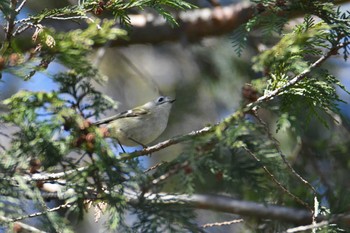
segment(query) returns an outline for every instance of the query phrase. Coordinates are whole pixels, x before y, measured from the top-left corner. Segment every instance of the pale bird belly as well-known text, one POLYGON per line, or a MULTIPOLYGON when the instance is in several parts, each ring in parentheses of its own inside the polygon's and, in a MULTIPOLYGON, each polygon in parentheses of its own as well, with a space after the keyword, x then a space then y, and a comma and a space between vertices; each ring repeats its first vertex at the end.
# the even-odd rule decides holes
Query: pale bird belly
POLYGON ((134 122, 131 124, 120 124, 124 127, 117 127, 120 123, 118 124, 112 125, 111 124, 109 128, 111 137, 117 139, 122 145, 129 146, 137 146, 141 144, 144 145, 148 144, 157 139, 164 130, 166 125, 162 124, 149 124, 145 129, 145 124, 141 124, 141 122, 134 122))

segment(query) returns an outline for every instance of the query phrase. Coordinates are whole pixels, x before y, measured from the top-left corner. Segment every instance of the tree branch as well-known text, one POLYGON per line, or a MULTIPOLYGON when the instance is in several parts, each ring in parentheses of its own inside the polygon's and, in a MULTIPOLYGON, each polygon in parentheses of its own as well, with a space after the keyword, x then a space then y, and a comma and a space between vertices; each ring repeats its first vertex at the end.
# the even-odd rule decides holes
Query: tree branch
MULTIPOLYGON (((263 203, 259 203, 248 201, 237 200, 227 196, 219 195, 207 195, 203 194, 183 195, 171 195, 164 193, 158 193, 154 194, 144 194, 142 201, 144 200, 156 203, 167 203, 171 204, 175 203, 180 204, 190 204, 193 208, 217 211, 264 219, 270 219, 283 221, 300 225, 307 224, 311 224, 314 216, 307 210, 293 208, 263 203)), ((350 220, 350 213, 343 214, 324 216, 324 215, 316 217, 316 221, 320 223, 326 220, 330 223, 343 223, 349 226, 350 220)), ((137 204, 140 200, 139 196, 136 192, 126 193, 130 204, 137 204)))
POLYGON ((167 23, 163 17, 150 14, 142 15, 129 15, 132 28, 128 36, 130 40, 117 39, 112 42, 110 46, 119 46, 142 43, 151 43, 153 44, 166 41, 179 41, 183 39, 190 42, 198 41, 204 37, 222 35, 231 32, 247 21, 253 16, 254 10, 254 6, 249 3, 246 2, 220 7, 198 9, 185 12, 180 12, 174 17, 178 23, 179 27, 173 27, 167 23))
POLYGON ((9 222, 14 222, 29 218, 32 218, 44 215, 51 212, 55 212, 62 209, 69 208, 72 206, 72 203, 66 203, 64 204, 63 204, 53 208, 48 208, 45 210, 40 212, 36 212, 31 214, 25 215, 18 217, 10 219, 9 218, 9 222))
MULTIPOLYGON (((296 76, 283 86, 261 97, 254 102, 247 105, 241 110, 237 111, 220 123, 210 127, 206 127, 200 130, 194 131, 186 135, 174 137, 174 138, 161 142, 153 146, 146 148, 142 150, 133 152, 128 154, 124 154, 121 156, 121 160, 125 160, 132 159, 139 156, 149 154, 153 152, 157 151, 174 144, 180 143, 191 138, 211 132, 217 129, 218 126, 221 131, 226 129, 232 122, 246 113, 256 109, 261 103, 266 102, 275 97, 287 89, 299 82, 303 79, 315 68, 319 66, 331 56, 337 53, 339 49, 350 44, 350 42, 346 42, 333 47, 326 53, 313 63, 305 70, 296 76)), ((312 210, 307 204, 284 188, 285 187, 276 180, 274 180, 278 185, 281 188, 291 196, 299 203, 304 204, 312 213, 312 210)), ((315 195, 316 195, 315 189, 305 180, 296 173, 290 165, 289 169, 290 168, 298 178, 309 186, 315 195)), ((265 171, 269 173, 270 177, 274 178, 272 174, 270 174, 265 168, 265 171)), ((311 215, 313 220, 317 217, 315 212, 315 216, 311 215)), ((281 159, 286 159, 283 155, 281 159)), ((285 160, 288 166, 290 164, 285 160)))
POLYGON ((329 49, 329 51, 322 56, 317 60, 309 66, 309 67, 289 81, 284 85, 278 88, 259 98, 254 102, 251 103, 246 106, 246 109, 253 109, 260 104, 274 98, 275 97, 279 94, 284 91, 288 88, 294 85, 306 77, 310 73, 312 69, 318 67, 324 62, 331 56, 336 54, 339 49, 349 45, 350 41, 345 42, 347 43, 341 43, 329 49))
POLYGON ((14 20, 15 22, 16 15, 19 13, 16 11, 17 1, 18 0, 11 0, 10 3, 10 7, 11 11, 7 18, 7 22, 6 31, 6 40, 10 45, 13 30, 14 30, 15 25, 14 20))
POLYGON ((327 220, 323 221, 322 221, 318 223, 305 226, 301 226, 293 228, 288 229, 285 233, 292 233, 304 231, 308 230, 313 229, 324 227, 329 225, 330 224, 329 221, 325 221, 327 220))
POLYGON ((120 160, 128 160, 141 156, 153 153, 162 149, 170 146, 176 144, 183 142, 191 138, 205 134, 213 131, 215 126, 214 124, 214 126, 201 128, 203 129, 193 131, 185 135, 178 136, 159 143, 153 146, 150 146, 141 150, 138 150, 131 153, 126 153, 122 154, 120 160))
MULTIPOLYGON (((145 193, 142 197, 142 201, 147 201, 152 203, 175 204, 173 203, 182 204, 186 204, 191 206, 196 209, 210 210, 234 214, 265 219, 271 219, 284 221, 301 225, 306 224, 310 224, 312 221, 312 213, 307 210, 298 209, 263 203, 259 203, 248 201, 237 200, 227 196, 219 195, 206 195, 204 194, 182 195, 162 193, 145 193)), ((128 189, 124 189, 124 194, 127 198, 129 204, 134 205, 139 204, 140 198, 140 193, 128 189)), ((54 193, 47 193, 43 192, 43 197, 48 197, 52 199, 59 199, 58 195, 54 193)), ((91 196, 93 201, 96 197, 91 196)), ((318 220, 321 221, 325 219, 323 218, 318 220)))
POLYGON ((203 225, 202 228, 207 228, 217 226, 225 226, 234 224, 243 222, 245 220, 241 219, 234 219, 234 220, 222 222, 208 223, 203 225))
MULTIPOLYGON (((191 42, 199 41, 205 37, 223 35, 233 31, 253 17, 256 6, 246 2, 224 6, 218 6, 211 8, 204 8, 193 10, 177 12, 174 16, 178 23, 179 27, 173 27, 167 23, 163 17, 158 15, 148 14, 128 15, 131 23, 131 30, 129 31, 128 40, 126 40, 119 38, 112 41, 110 46, 123 46, 133 44, 146 43, 150 43, 154 44, 167 41, 177 41, 184 40, 191 42)), ((64 25, 56 21, 45 24, 61 30, 67 31, 84 27, 83 24, 78 24, 75 22, 66 22, 64 25)), ((281 12, 281 14, 289 13, 291 19, 301 15, 301 10, 294 12, 281 12)), ((335 3, 338 5, 349 2, 349 0, 342 0, 335 3)), ((93 21, 93 19, 86 16, 84 17, 80 17, 80 19, 87 17, 87 21, 93 21)), ((26 20, 28 19, 16 20, 16 24, 26 20)), ((79 16, 74 16, 74 18, 79 18, 79 16)), ((115 26, 120 28, 120 24, 115 26)))
MULTIPOLYGON (((151 203, 175 204, 183 204, 189 205, 196 209, 201 209, 222 212, 264 219, 272 219, 296 224, 300 225, 311 224, 313 219, 313 214, 306 210, 287 207, 265 203, 260 203, 249 201, 236 200, 228 196, 220 195, 192 194, 194 195, 178 194, 156 193, 147 193, 143 194, 129 189, 124 189, 124 194, 127 198, 127 202, 131 205, 137 205, 141 201, 147 201, 151 203), (140 199, 140 194, 143 197, 140 199)), ((27 215, 12 219, 0 216, 0 221, 11 222, 28 218, 40 216, 50 212, 69 207, 73 203, 68 203, 40 212, 27 215)), ((319 216, 316 218, 316 222, 321 222, 326 220, 330 223, 342 223, 349 224, 350 220, 350 214, 343 214, 324 216, 319 216)), ((52 193, 42 192, 42 197, 52 199, 60 199, 58 193, 52 193)), ((86 199, 95 200, 100 199, 96 195, 92 195, 86 199)))
POLYGON ((28 181, 41 181, 56 180, 65 177, 70 174, 78 172, 81 172, 88 169, 88 167, 79 167, 81 168, 74 169, 67 171, 55 173, 37 173, 30 175, 24 176, 24 178, 28 181))
POLYGON ((212 126, 208 126, 201 129, 193 131, 185 135, 177 136, 149 147, 129 153, 125 153, 121 156, 120 160, 127 160, 152 153, 175 144, 177 144, 186 141, 191 138, 192 138, 212 132, 219 127, 222 132, 233 122, 237 119, 241 117, 255 109, 259 107, 259 105, 272 99, 277 96, 284 91, 299 82, 303 79, 315 68, 320 66, 324 62, 331 56, 337 53, 339 49, 349 45, 350 41, 345 42, 337 45, 333 47, 301 73, 293 78, 283 86, 274 90, 263 96, 262 96, 255 101, 248 104, 241 109, 237 111, 223 120, 223 121, 212 126))
MULTIPOLYGON (((260 203, 238 200, 233 199, 227 196, 217 195, 204 195, 200 194, 188 195, 171 195, 162 193, 158 194, 145 194, 144 199, 151 202, 174 203, 179 203, 188 204, 198 209, 210 210, 223 212, 258 218, 280 220, 287 222, 298 224, 307 224, 312 222, 312 215, 309 211, 274 205, 272 205, 265 203, 260 203)), ((137 204, 139 200, 138 195, 134 194, 128 194, 130 204, 137 204)))

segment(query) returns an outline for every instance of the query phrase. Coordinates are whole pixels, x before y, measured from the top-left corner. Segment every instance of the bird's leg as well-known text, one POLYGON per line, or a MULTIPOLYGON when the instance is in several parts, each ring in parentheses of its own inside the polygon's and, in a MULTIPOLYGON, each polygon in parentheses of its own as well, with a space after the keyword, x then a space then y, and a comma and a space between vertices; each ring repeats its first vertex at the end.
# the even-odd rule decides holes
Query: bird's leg
MULTIPOLYGON (((128 137, 129 140, 131 140, 136 143, 142 146, 144 150, 145 148, 146 150, 147 146, 141 143, 136 140, 132 139, 133 138, 128 137)), ((151 153, 149 153, 148 156, 151 156, 151 153)))
POLYGON ((143 144, 132 138, 128 137, 128 139, 142 146, 144 150, 146 147, 147 149, 147 146, 143 144))
POLYGON ((123 152, 123 153, 127 153, 126 152, 123 147, 119 140, 117 138, 117 141, 123 152))

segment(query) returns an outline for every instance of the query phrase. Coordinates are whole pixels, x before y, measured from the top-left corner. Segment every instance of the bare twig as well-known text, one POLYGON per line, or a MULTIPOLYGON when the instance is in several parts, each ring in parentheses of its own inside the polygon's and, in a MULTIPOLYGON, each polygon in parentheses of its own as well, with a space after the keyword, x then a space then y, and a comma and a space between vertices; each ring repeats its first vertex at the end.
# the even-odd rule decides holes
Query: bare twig
POLYGON ((15 21, 14 23, 17 24, 19 24, 31 21, 33 20, 33 17, 28 17, 26 18, 20 19, 15 21))
POLYGON ((183 142, 189 139, 190 138, 206 134, 213 131, 215 127, 211 126, 213 127, 205 127, 199 130, 193 131, 185 135, 177 136, 159 143, 153 146, 148 147, 141 150, 138 150, 131 153, 126 153, 121 155, 120 158, 122 160, 127 160, 135 158, 144 155, 152 154, 154 152, 158 151, 162 149, 170 146, 176 144, 183 142))
POLYGON ((312 212, 312 208, 305 202, 298 197, 291 193, 283 184, 278 181, 275 177, 268 169, 265 165, 261 164, 261 160, 250 150, 245 146, 243 146, 243 149, 257 161, 261 165, 263 169, 269 176, 272 180, 282 191, 286 193, 295 200, 295 201, 304 206, 312 212))
POLYGON ((63 204, 53 208, 49 208, 44 211, 34 213, 26 215, 21 216, 16 218, 12 218, 11 221, 12 222, 14 222, 29 218, 32 218, 44 215, 50 212, 54 212, 59 210, 61 209, 70 208, 72 205, 72 203, 66 203, 64 204, 63 204))
POLYGON ((292 233, 304 231, 312 229, 314 229, 328 226, 330 224, 329 221, 324 220, 326 221, 321 221, 321 222, 309 225, 296 227, 295 228, 291 228, 286 231, 286 233, 292 233))
MULTIPOLYGON (((319 210, 319 205, 320 207, 317 197, 316 193, 314 196, 314 207, 312 219, 312 225, 316 225, 317 223, 317 219, 316 219, 320 211, 319 210)), ((312 233, 316 233, 316 229, 314 229, 313 228, 312 233)))
POLYGON ((68 175, 78 172, 81 172, 88 169, 88 167, 81 167, 79 168, 63 172, 53 173, 36 173, 30 176, 28 175, 23 177, 28 181, 41 181, 56 180, 67 176, 68 175))
POLYGON ((17 12, 15 13, 19 13, 24 6, 27 1, 28 0, 22 0, 21 4, 17 7, 15 11, 17 12))
POLYGON ((210 223, 202 225, 202 228, 207 228, 217 226, 223 226, 230 225, 243 222, 245 220, 241 219, 236 219, 234 220, 222 222, 210 223))
POLYGON ((162 162, 164 161, 160 162, 151 167, 150 167, 143 172, 146 173, 148 172, 156 169, 162 165, 168 163, 165 161, 166 162, 162 162))
POLYGON ((36 28, 38 30, 43 28, 44 27, 40 24, 34 24, 30 22, 27 22, 17 27, 15 31, 13 32, 13 36, 16 36, 22 33, 28 29, 31 28, 36 28))
POLYGON ((155 93, 162 95, 161 94, 160 89, 158 84, 152 79, 150 75, 145 72, 145 70, 143 70, 141 71, 126 55, 121 52, 117 51, 118 53, 118 55, 116 56, 123 58, 123 60, 136 74, 137 72, 138 77, 142 79, 147 85, 155 91, 155 93))
POLYGON ((151 181, 152 185, 156 185, 161 182, 165 180, 171 176, 175 174, 181 169, 189 165, 189 163, 190 162, 187 161, 183 162, 184 163, 174 165, 174 167, 164 174, 163 174, 157 178, 151 181))
POLYGON ((63 17, 59 16, 46 16, 45 19, 61 20, 67 20, 82 19, 87 19, 88 17, 84 15, 78 15, 74 16, 61 16, 63 17))
POLYGON ((279 143, 276 138, 272 135, 267 125, 267 123, 262 120, 254 109, 253 114, 262 126, 263 126, 268 137, 272 142, 273 143, 275 148, 282 159, 283 161, 294 176, 296 176, 299 180, 310 188, 314 194, 315 196, 317 193, 314 187, 305 179, 298 173, 297 173, 288 161, 286 157, 279 147, 279 143))

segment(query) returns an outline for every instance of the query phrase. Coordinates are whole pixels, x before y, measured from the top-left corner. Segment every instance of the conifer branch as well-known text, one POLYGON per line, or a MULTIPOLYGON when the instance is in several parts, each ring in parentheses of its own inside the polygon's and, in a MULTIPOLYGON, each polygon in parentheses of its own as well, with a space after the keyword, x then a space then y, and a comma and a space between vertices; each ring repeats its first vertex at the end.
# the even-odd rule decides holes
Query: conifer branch
POLYGON ((172 176, 173 175, 179 172, 179 170, 184 168, 189 165, 189 161, 186 160, 186 161, 180 164, 177 164, 172 168, 164 174, 163 174, 157 178, 153 179, 151 182, 152 185, 156 185, 172 176))
POLYGON ((249 104, 244 108, 249 110, 254 109, 259 105, 272 99, 290 87, 294 85, 303 79, 307 77, 307 76, 314 68, 318 67, 322 64, 330 57, 333 55, 337 54, 338 50, 347 46, 350 44, 350 41, 348 41, 344 43, 341 43, 330 48, 328 52, 326 53, 313 63, 306 69, 298 75, 289 81, 284 85, 278 88, 259 98, 254 102, 253 102, 249 104))
POLYGON ((278 88, 259 98, 255 101, 248 104, 225 119, 221 122, 214 125, 205 127, 199 130, 196 130, 184 135, 177 136, 159 143, 155 145, 139 150, 129 153, 125 153, 121 155, 121 160, 127 160, 152 153, 173 145, 178 144, 192 138, 212 132, 218 127, 223 131, 233 122, 237 119, 244 116, 247 113, 251 113, 251 110, 256 110, 261 104, 270 100, 277 96, 281 93, 297 83, 306 77, 314 68, 318 67, 326 61, 330 56, 337 54, 337 51, 342 48, 349 45, 350 41, 345 42, 334 46, 326 53, 313 63, 306 69, 298 75, 293 78, 284 85, 282 87, 278 88))
MULTIPOLYGON (((141 200, 139 197, 141 193, 136 192, 128 189, 124 189, 124 193, 127 198, 127 202, 132 205, 137 205, 141 201, 147 201, 151 203, 176 204, 189 205, 196 209, 210 210, 227 213, 236 214, 244 216, 265 219, 271 219, 302 225, 312 223, 313 215, 308 210, 298 209, 282 206, 264 203, 259 203, 250 201, 246 201, 234 199, 228 196, 218 195, 194 194, 193 195, 181 194, 153 193, 144 193, 141 200)), ((61 209, 70 207, 73 203, 66 203, 44 211, 22 216, 15 219, 12 219, 0 216, 0 221, 5 218, 8 220, 5 222, 12 222, 24 219, 43 215, 49 212, 53 212, 61 209)), ((316 218, 316 222, 321 222, 326 220, 330 223, 343 223, 347 224, 350 220, 350 214, 337 214, 339 215, 319 216, 316 218)), ((42 192, 42 198, 60 199, 58 193, 50 193, 42 192)), ((93 195, 88 198, 91 200, 98 200, 99 198, 93 195)))

